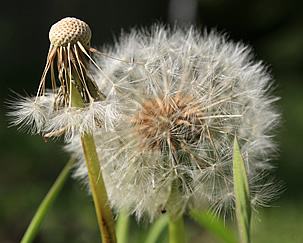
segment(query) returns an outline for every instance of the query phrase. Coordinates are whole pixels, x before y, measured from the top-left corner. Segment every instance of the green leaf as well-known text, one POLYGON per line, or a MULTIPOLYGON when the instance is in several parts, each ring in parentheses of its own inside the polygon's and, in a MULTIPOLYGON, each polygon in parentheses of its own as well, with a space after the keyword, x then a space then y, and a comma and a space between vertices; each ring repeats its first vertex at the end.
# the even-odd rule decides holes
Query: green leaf
POLYGON ((240 234, 241 243, 250 243, 250 230, 251 214, 250 195, 248 182, 246 170, 237 140, 236 136, 234 140, 233 155, 233 174, 234 188, 236 207, 236 214, 238 225, 239 234, 240 234))
POLYGON ((223 242, 228 243, 235 243, 237 242, 236 237, 232 231, 228 228, 220 218, 216 217, 213 213, 209 212, 201 212, 197 210, 191 210, 190 215, 192 218, 194 220, 201 226, 210 232, 223 242))
POLYGON ((163 215, 163 216, 156 220, 154 224, 152 226, 148 233, 147 237, 145 241, 145 243, 157 243, 157 239, 158 239, 162 231, 167 227, 168 223, 168 217, 167 215, 163 215))

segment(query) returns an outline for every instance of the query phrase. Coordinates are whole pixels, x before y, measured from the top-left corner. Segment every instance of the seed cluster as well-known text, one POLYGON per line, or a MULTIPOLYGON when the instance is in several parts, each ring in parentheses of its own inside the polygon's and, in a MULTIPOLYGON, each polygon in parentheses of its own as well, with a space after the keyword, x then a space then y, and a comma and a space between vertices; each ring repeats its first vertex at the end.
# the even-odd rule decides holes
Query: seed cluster
POLYGON ((141 137, 141 145, 146 148, 155 149, 165 152, 169 148, 176 150, 180 150, 183 144, 192 144, 199 140, 200 133, 203 122, 200 118, 202 117, 202 113, 200 110, 198 105, 191 96, 186 96, 182 94, 178 94, 171 97, 148 99, 144 102, 141 109, 133 119, 132 121, 140 139, 141 137))

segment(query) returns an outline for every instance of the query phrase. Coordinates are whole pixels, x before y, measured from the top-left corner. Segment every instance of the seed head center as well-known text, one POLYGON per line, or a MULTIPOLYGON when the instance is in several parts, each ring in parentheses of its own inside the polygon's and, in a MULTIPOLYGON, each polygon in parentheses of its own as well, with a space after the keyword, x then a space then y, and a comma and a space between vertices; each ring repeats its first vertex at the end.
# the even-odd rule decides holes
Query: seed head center
POLYGON ((201 112, 198 105, 192 97, 179 94, 169 97, 148 99, 143 102, 141 108, 132 120, 133 125, 140 139, 142 146, 146 148, 163 150, 168 146, 175 149, 179 149, 182 143, 193 143, 194 141, 199 135, 202 123, 201 116, 201 112))

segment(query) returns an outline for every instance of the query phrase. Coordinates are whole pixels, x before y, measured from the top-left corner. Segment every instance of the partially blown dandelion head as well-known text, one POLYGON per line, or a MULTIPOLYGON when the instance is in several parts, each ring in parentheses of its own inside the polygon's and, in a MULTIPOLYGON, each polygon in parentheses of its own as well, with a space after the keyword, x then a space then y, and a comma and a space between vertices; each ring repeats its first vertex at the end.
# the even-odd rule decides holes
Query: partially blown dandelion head
MULTIPOLYGON (((271 77, 261 62, 255 62, 248 47, 240 43, 235 43, 214 32, 201 34, 192 29, 185 31, 178 29, 170 30, 157 26, 151 31, 136 31, 124 36, 108 54, 117 59, 99 58, 97 63, 103 67, 103 73, 96 71, 94 76, 98 85, 109 99, 113 99, 117 105, 119 115, 112 130, 100 128, 95 134, 98 151, 102 161, 102 170, 112 206, 117 209, 125 208, 139 217, 147 215, 151 220, 164 211, 177 216, 190 208, 200 208, 208 206, 218 213, 228 211, 234 207, 232 168, 233 137, 237 135, 250 179, 252 195, 252 203, 265 205, 273 194, 272 183, 261 183, 261 175, 271 167, 267 160, 275 148, 272 138, 272 132, 277 122, 278 114, 273 108, 273 102, 277 100, 268 93, 271 83, 271 77), (111 78, 111 84, 104 83, 104 75, 111 78), (118 60, 133 60, 130 62, 123 62, 118 60)), ((80 161, 80 165, 75 175, 81 178, 86 178, 87 174, 84 163, 80 161)), ((78 147, 79 145, 76 140, 67 148, 81 158, 78 147)))
POLYGON ((50 46, 45 67, 43 72, 35 99, 30 98, 26 98, 10 104, 13 110, 9 115, 13 117, 12 121, 12 125, 17 125, 28 130, 33 133, 42 133, 44 137, 56 137, 65 134, 65 138, 72 138, 76 132, 91 132, 102 123, 103 111, 108 104, 104 104, 105 97, 99 89, 89 73, 87 68, 90 62, 94 63, 91 55, 94 50, 90 47, 91 31, 88 25, 84 22, 76 18, 67 17, 54 24, 51 28, 49 34, 50 46), (46 83, 48 71, 50 74, 50 86, 46 83), (47 99, 48 103, 44 103, 47 99))

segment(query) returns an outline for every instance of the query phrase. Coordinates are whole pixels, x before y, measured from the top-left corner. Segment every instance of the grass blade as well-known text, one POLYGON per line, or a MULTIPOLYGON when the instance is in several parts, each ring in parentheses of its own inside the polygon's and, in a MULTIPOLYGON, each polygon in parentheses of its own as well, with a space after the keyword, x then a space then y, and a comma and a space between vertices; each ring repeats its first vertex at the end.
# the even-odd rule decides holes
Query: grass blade
POLYGON ((35 214, 22 239, 21 238, 21 243, 29 243, 33 241, 36 235, 37 234, 42 222, 53 203, 55 199, 56 199, 64 184, 68 176, 73 163, 74 163, 74 159, 70 159, 68 163, 65 166, 59 175, 49 191, 39 206, 35 214))
POLYGON ((241 154, 239 147, 236 136, 234 140, 233 155, 233 174, 234 188, 236 207, 236 214, 238 225, 239 234, 240 234, 241 243, 250 243, 250 228, 251 214, 250 195, 248 182, 246 170, 241 154))
POLYGON ((152 226, 148 233, 147 237, 145 241, 145 243, 155 243, 159 242, 157 240, 159 237, 162 231, 167 227, 168 223, 168 216, 166 215, 164 215, 158 219, 157 220, 152 226))
POLYGON ((169 231, 168 229, 169 237, 169 243, 185 243, 186 239, 185 238, 185 231, 184 220, 183 215, 178 217, 175 217, 170 215, 169 218, 169 231))
POLYGON ((201 212, 197 210, 191 210, 190 215, 192 218, 194 220, 201 226, 210 232, 223 242, 228 243, 235 243, 237 242, 236 238, 234 234, 224 223, 220 218, 216 217, 213 213, 209 212, 201 212))

